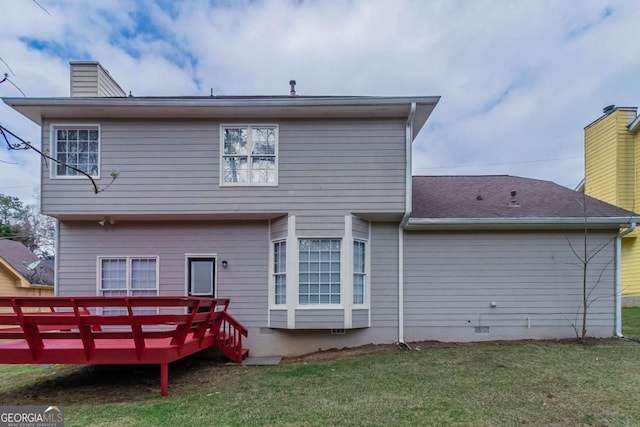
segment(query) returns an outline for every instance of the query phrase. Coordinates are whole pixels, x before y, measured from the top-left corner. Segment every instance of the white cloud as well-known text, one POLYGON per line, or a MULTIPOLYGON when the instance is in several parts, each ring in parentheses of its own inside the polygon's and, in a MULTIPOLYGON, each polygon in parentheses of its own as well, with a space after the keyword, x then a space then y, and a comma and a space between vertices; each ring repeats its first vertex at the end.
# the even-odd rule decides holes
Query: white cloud
MULTIPOLYGON (((555 181, 573 187, 582 178, 583 127, 598 117, 604 104, 635 106, 640 102, 640 46, 637 42, 640 6, 637 2, 592 0, 577 2, 537 1, 369 1, 246 1, 242 2, 178 1, 39 1, 53 16, 48 16, 30 0, 3 3, 0 54, 17 74, 10 78, 30 96, 67 96, 69 88, 68 61, 76 59, 99 60, 125 89, 136 95, 206 95, 212 87, 217 94, 287 94, 289 79, 296 78, 300 95, 442 95, 442 100, 415 143, 415 173, 430 174, 510 173, 555 181)), ((19 158, 20 166, 0 164, 0 192, 31 198, 30 182, 36 187, 38 160, 26 153, 0 153, 0 160, 19 158)), ((0 105, 0 120, 7 126, 38 141, 38 128, 0 105)), ((21 96, 12 86, 0 84, 0 97, 21 96)))

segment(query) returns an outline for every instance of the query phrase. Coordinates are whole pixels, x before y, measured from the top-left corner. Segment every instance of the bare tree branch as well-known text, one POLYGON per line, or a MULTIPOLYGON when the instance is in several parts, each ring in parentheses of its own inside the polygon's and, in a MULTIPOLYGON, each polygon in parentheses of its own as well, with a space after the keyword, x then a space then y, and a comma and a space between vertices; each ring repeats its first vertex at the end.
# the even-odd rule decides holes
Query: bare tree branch
POLYGON ((61 161, 43 152, 35 147, 29 142, 21 138, 9 130, 0 124, 0 132, 6 143, 9 150, 28 150, 30 149, 34 151, 44 158, 75 171, 80 174, 88 178, 93 188, 94 193, 97 194, 105 190, 112 185, 119 175, 119 173, 114 171, 110 175, 112 179, 108 185, 101 189, 98 186, 94 178, 88 173, 83 170, 61 161), (20 142, 20 144, 11 144, 7 136, 7 133, 20 142))

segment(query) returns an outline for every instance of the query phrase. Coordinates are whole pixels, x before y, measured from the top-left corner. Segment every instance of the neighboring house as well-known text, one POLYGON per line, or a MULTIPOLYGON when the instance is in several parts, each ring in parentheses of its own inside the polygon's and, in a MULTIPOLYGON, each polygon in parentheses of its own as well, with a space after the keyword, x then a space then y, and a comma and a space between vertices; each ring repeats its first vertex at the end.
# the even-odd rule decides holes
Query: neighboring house
MULTIPOLYGON (((640 119, 635 108, 609 106, 605 108, 601 117, 585 127, 585 178, 580 187, 588 195, 631 211, 640 210, 640 174, 640 151, 636 148, 640 142, 640 119)), ((624 305, 640 305, 640 245, 636 229, 623 237, 622 244, 622 292, 624 305)))
POLYGON ((613 336, 620 328, 615 261, 619 229, 630 219, 627 211, 587 197, 587 215, 582 208, 582 195, 548 182, 512 177, 412 177, 411 172, 411 144, 438 102, 439 97, 316 97, 292 96, 223 97, 128 97, 97 63, 72 63, 71 98, 4 98, 5 103, 42 126, 42 144, 52 155, 93 175, 100 186, 108 185, 112 170, 120 173, 114 184, 96 196, 85 179, 64 166, 52 165, 42 171, 42 211, 58 219, 56 291, 60 295, 207 295, 231 298, 230 312, 250 330, 247 344, 253 355, 294 355, 326 348, 433 339, 452 341, 574 337, 570 320, 576 318, 582 302, 582 269, 576 267, 571 245, 579 249, 588 228, 587 250, 601 249, 590 264, 589 285, 597 284, 588 324, 590 336, 613 336))
POLYGON ((25 246, 20 242, 0 239, 0 296, 53 296, 54 292, 54 271, 45 261, 40 259, 25 246))

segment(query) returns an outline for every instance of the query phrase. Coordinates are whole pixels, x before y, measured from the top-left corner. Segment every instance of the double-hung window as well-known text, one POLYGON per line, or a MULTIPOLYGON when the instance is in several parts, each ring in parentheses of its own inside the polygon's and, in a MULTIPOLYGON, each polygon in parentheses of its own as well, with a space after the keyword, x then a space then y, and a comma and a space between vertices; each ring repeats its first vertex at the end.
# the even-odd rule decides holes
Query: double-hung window
POLYGON ((299 239, 299 305, 340 304, 341 292, 341 276, 340 272, 341 244, 341 239, 299 239))
POLYGON ((99 126, 93 125, 52 125, 52 140, 51 147, 52 155, 58 162, 53 165, 52 173, 54 177, 67 177, 82 176, 81 171, 86 173, 95 178, 99 178, 100 172, 99 162, 100 140, 100 130, 99 126))
MULTIPOLYGON (((99 260, 99 295, 106 296, 154 296, 158 295, 158 261, 157 257, 101 257, 99 260)), ((116 308, 105 308, 102 314, 124 314, 122 309, 116 308)), ((155 309, 137 309, 145 313, 155 313, 155 309)))
POLYGON ((274 242, 274 300, 275 304, 286 304, 286 241, 274 242))
POLYGON ((222 125, 221 130, 222 147, 221 152, 221 185, 277 185, 278 171, 278 127, 274 125, 222 125))
POLYGON ((353 304, 365 304, 366 272, 365 268, 366 260, 366 255, 365 250, 366 246, 365 242, 361 241, 355 240, 353 244, 353 304))

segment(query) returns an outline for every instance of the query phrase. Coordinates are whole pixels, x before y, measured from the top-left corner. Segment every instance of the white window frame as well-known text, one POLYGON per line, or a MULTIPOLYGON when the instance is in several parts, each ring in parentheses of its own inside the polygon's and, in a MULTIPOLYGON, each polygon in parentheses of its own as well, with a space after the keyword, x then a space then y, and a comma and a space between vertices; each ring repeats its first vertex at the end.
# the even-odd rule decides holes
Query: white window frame
MULTIPOLYGON (((355 243, 359 243, 364 245, 364 272, 356 272, 354 268, 352 272, 352 287, 354 291, 352 295, 355 300, 355 279, 356 274, 362 275, 363 279, 363 302, 361 303, 352 302, 353 307, 361 309, 361 308, 368 307, 368 293, 369 271, 369 246, 367 241, 362 239, 355 238, 353 239, 354 249, 355 247, 355 243)), ((353 252, 351 264, 353 267, 353 263, 355 260, 355 249, 353 252)))
POLYGON ((296 285, 296 299, 295 304, 297 309, 344 309, 345 306, 350 305, 345 300, 345 286, 350 282, 349 280, 345 281, 345 243, 343 237, 314 237, 298 236, 296 240, 296 246, 295 250, 296 256, 296 263, 297 277, 295 279, 296 285), (300 284, 299 275, 301 274, 300 269, 300 240, 336 240, 340 241, 340 295, 340 303, 332 303, 300 304, 300 284))
MULTIPOLYGON (((98 173, 90 176, 95 179, 100 179, 102 167, 101 166, 101 139, 102 135, 101 130, 101 125, 93 123, 56 123, 50 125, 50 129, 49 146, 51 155, 54 159, 58 159, 56 130, 98 130, 98 160, 97 158, 98 173)), ((57 168, 58 164, 52 160, 50 170, 50 179, 87 179, 85 175, 80 174, 76 175, 57 175, 57 168)))
POLYGON ((241 186, 245 187, 262 186, 270 187, 274 186, 278 186, 279 176, 279 125, 272 123, 228 123, 220 125, 220 140, 219 138, 220 162, 219 185, 223 187, 236 187, 241 186), (275 129, 275 145, 274 150, 275 166, 275 181, 267 183, 254 183, 252 180, 252 157, 266 157, 266 155, 252 155, 253 143, 251 136, 251 128, 267 127, 275 129), (224 150, 224 130, 234 128, 247 128, 247 155, 225 155, 224 150), (224 182, 224 157, 247 157, 248 178, 246 183, 234 182, 224 182))
MULTIPOLYGON (((127 296, 133 296, 132 293, 134 290, 131 286, 131 271, 132 260, 154 260, 156 264, 155 285, 156 283, 155 292, 157 297, 159 294, 159 280, 160 260, 158 256, 152 255, 131 256, 113 255, 107 256, 97 256, 97 296, 103 296, 103 291, 125 291, 127 296), (105 260, 126 260, 126 289, 104 289, 102 286, 102 262, 105 260)), ((151 288, 145 288, 144 291, 151 291, 151 288)))
POLYGON ((272 267, 272 274, 271 272, 272 280, 271 284, 273 291, 273 296, 272 305, 275 309, 280 308, 285 308, 287 304, 287 289, 288 285, 287 280, 287 269, 286 254, 289 250, 286 239, 282 239, 280 240, 272 241, 272 255, 271 259, 272 267), (285 244, 285 269, 282 271, 276 272, 275 267, 275 257, 276 253, 275 248, 279 244, 285 244), (282 302, 276 302, 277 294, 276 290, 277 284, 277 277, 284 277, 284 295, 283 293, 284 301, 282 302))

